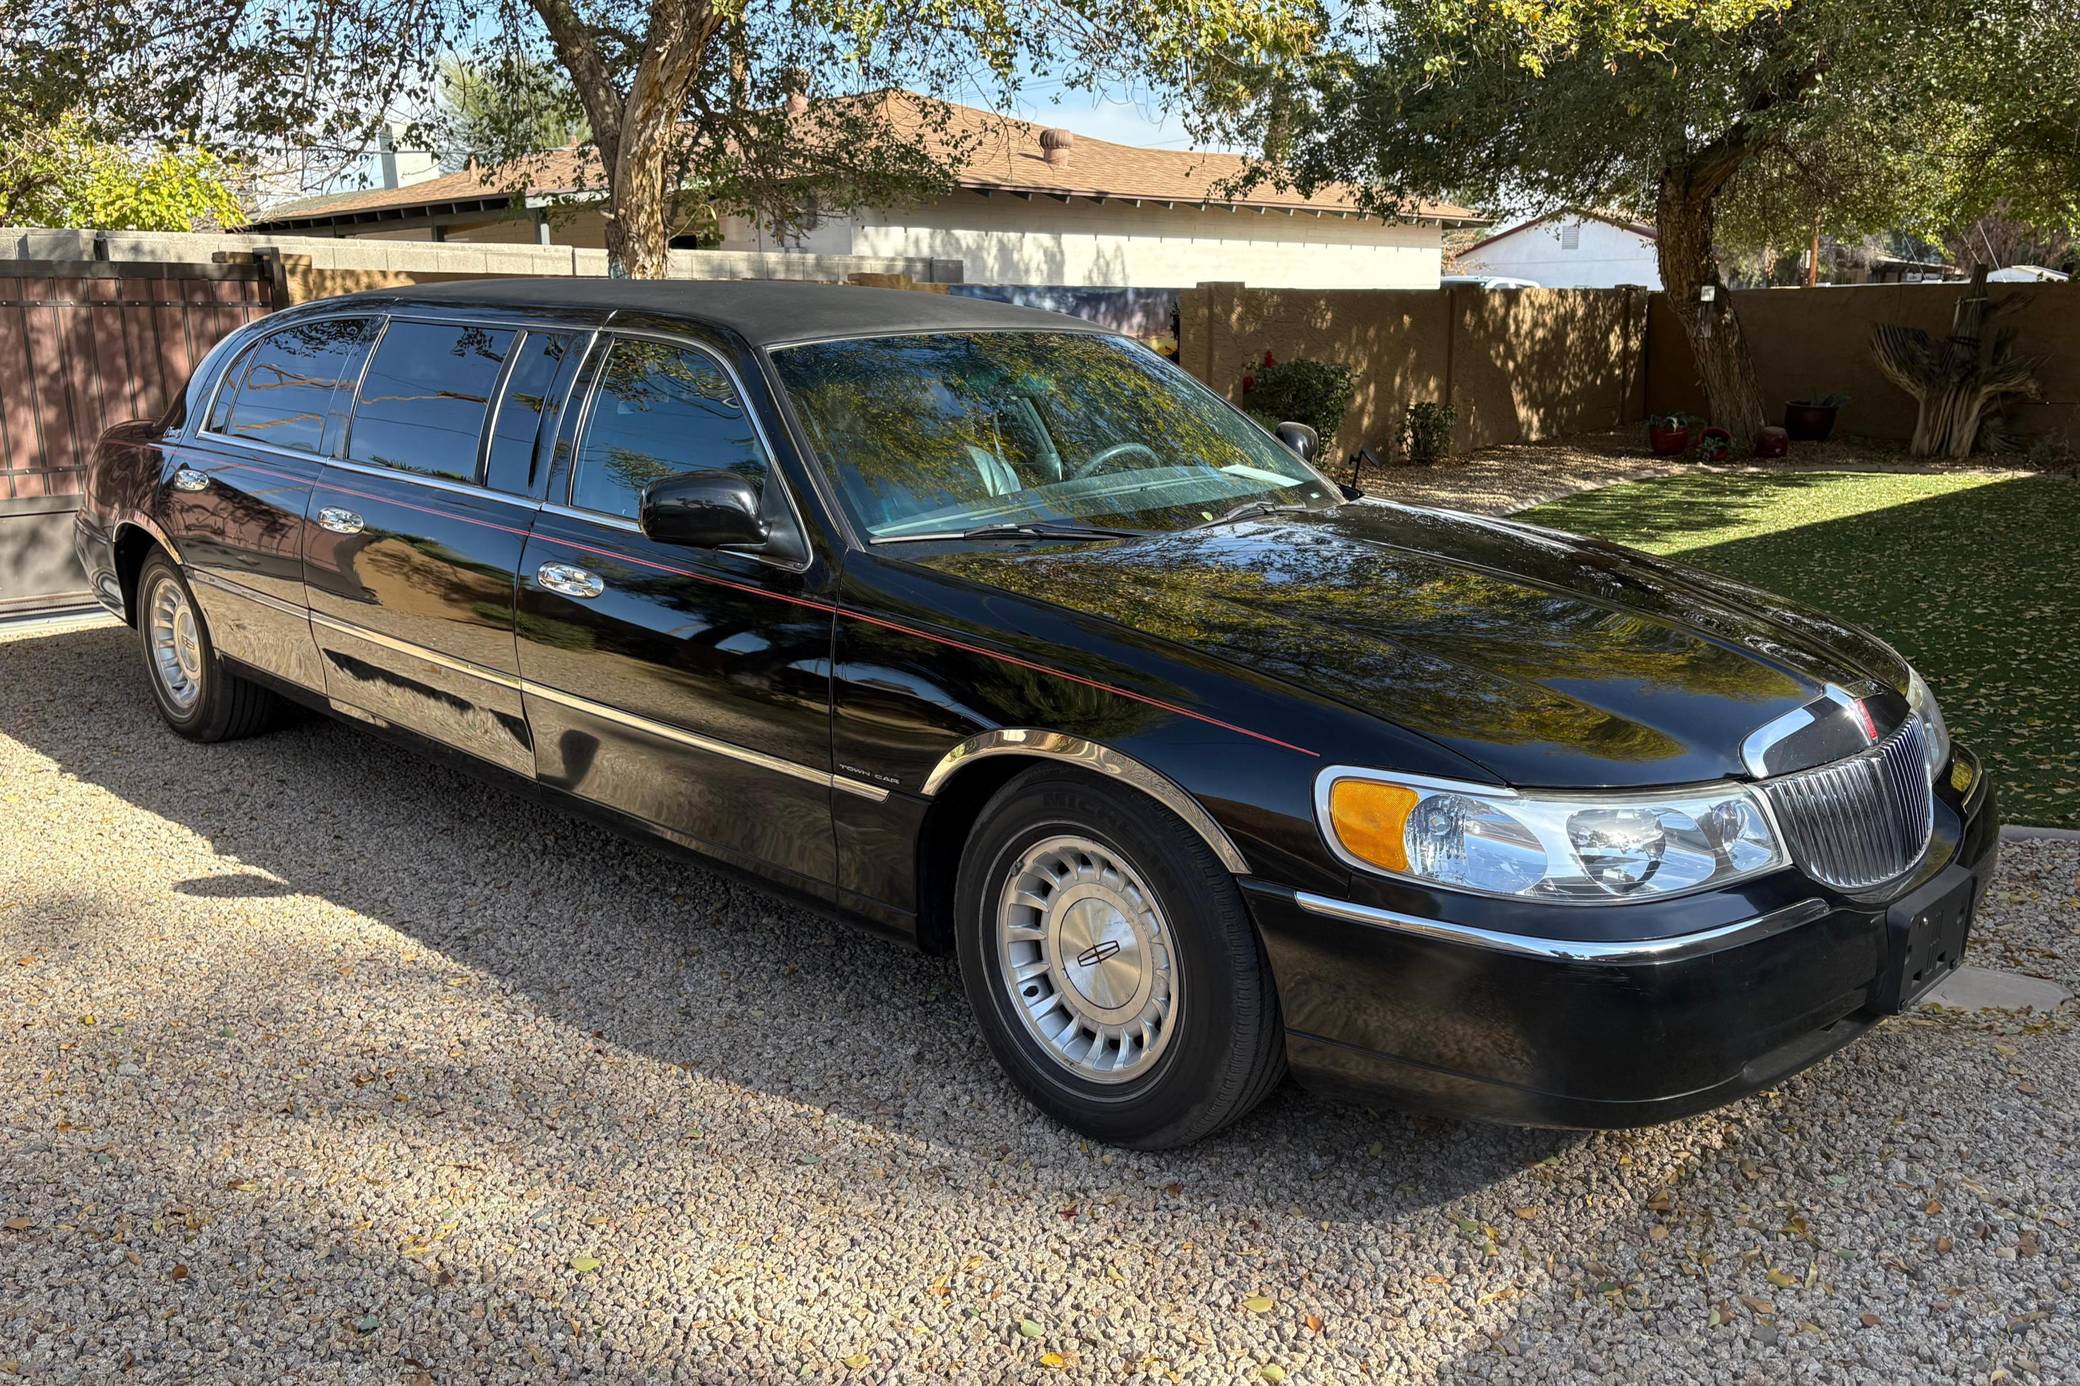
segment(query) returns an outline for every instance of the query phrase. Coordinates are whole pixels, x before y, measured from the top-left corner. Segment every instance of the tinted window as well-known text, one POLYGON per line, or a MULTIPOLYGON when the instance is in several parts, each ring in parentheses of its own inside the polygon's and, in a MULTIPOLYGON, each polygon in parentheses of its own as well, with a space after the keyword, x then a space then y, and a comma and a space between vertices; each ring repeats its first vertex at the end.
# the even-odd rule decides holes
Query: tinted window
POLYGON ((323 452, 327 419, 337 391, 357 374, 372 323, 369 318, 316 320, 266 334, 230 368, 210 419, 211 430, 272 446, 313 453, 323 452))
POLYGON ((569 336, 528 332, 519 347, 494 419, 489 454, 488 483, 517 491, 526 491, 532 477, 533 453, 540 422, 551 406, 551 393, 570 346, 569 336))
POLYGON ((1311 506, 1336 503, 1324 479, 1283 445, 1168 361, 1124 338, 1076 332, 989 332, 832 341, 776 350, 774 362, 815 449, 856 523, 877 537, 937 534, 991 524, 1068 520, 1172 531, 1211 520, 1247 500, 1311 506))
POLYGON ((625 339, 614 343, 592 401, 576 463, 571 504, 578 507, 634 518, 643 486, 661 477, 703 470, 735 470, 762 491, 767 466, 744 405, 721 366, 704 352, 663 343, 625 339))
POLYGON ((476 326, 393 321, 382 335, 364 378, 354 411, 347 454, 350 460, 463 481, 476 480, 479 444, 489 404, 515 333, 476 326))

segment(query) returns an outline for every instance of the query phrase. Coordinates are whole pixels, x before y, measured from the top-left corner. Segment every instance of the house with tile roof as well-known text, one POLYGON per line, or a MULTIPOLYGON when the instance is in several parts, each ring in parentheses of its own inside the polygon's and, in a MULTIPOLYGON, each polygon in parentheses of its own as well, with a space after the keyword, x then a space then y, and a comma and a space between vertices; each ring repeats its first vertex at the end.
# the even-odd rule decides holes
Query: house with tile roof
MULTIPOLYGON (((732 250, 799 250, 822 254, 958 260, 966 282, 982 284, 1175 288, 1215 280, 1294 288, 1426 288, 1438 285, 1445 230, 1487 224, 1475 212, 1443 202, 1423 202, 1390 219, 1362 212, 1351 189, 1331 186, 1308 196, 1263 185, 1239 193, 1224 186, 1244 164, 1240 155, 1144 148, 1095 139, 965 106, 952 106, 944 124, 921 127, 955 154, 955 191, 914 205, 865 208, 830 216, 788 243, 742 218, 723 218, 718 237, 674 239, 675 247, 732 250)), ((604 246, 601 181, 588 153, 573 147, 490 169, 469 169, 402 184, 310 198, 265 210, 245 229, 286 235, 604 246)))

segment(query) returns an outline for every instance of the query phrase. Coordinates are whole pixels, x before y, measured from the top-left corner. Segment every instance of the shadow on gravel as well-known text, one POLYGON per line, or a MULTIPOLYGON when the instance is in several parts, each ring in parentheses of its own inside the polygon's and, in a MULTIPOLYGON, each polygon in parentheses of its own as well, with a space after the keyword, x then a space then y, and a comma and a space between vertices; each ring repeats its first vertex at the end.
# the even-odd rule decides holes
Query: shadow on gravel
MULTIPOLYGON (((1152 1196, 1181 1183, 1185 1202, 1331 1222, 1380 1222, 1478 1190, 1559 1153, 1584 1137, 1367 1112, 1317 1101, 1288 1083, 1239 1126, 1185 1151, 1107 1155, 1041 1117, 1002 1079, 973 1027, 954 965, 856 931, 542 805, 442 768, 379 738, 314 716, 252 741, 206 748, 177 739, 155 717, 127 629, 98 629, 0 644, 0 731, 52 759, 60 769, 208 841, 231 870, 172 884, 183 895, 224 899, 321 898, 396 930, 512 992, 570 1031, 571 1045, 609 1046, 876 1127, 921 1161, 987 1162, 1039 1209, 1056 1199, 1063 1174, 1152 1196), (1054 1166, 1053 1184, 1010 1170, 1054 1166)), ((511 1113, 473 1112, 469 1098, 412 1112, 466 1142, 472 1122, 507 1122, 511 1113)), ((640 1124, 655 1099, 592 1093, 607 1124, 640 1124)), ((285 1026, 350 999, 284 995, 285 1026)), ((418 1090, 441 1093, 445 1067, 414 1062, 418 1090)), ((887 1147, 855 1152, 862 1167, 890 1159, 887 1147)))

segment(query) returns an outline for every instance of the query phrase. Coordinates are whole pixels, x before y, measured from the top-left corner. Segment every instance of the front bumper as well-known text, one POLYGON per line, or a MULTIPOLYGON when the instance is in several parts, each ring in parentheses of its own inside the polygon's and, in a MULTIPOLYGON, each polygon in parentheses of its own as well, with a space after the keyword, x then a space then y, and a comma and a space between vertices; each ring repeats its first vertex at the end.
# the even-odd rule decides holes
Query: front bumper
MULTIPOLYGON (((1769 1085, 1819 1060, 1875 1025, 1896 1001, 1903 939, 1892 904, 1958 888, 1981 896, 1996 866, 1998 835, 1993 786, 1963 750, 1939 789, 1932 842, 1921 865, 1882 899, 1852 899, 1819 886, 1793 870, 1722 897, 1693 897, 1680 915, 1694 926, 1644 939, 1610 935, 1649 906, 1578 912, 1565 922, 1605 936, 1571 941, 1513 928, 1507 902, 1466 900, 1459 919, 1432 894, 1423 910, 1391 909, 1385 899, 1327 900, 1257 881, 1243 883, 1278 982, 1292 1068, 1305 1086, 1337 1096, 1514 1124, 1602 1128, 1646 1125, 1709 1109, 1769 1085)), ((1556 907, 1516 907, 1515 913, 1533 926, 1552 924, 1556 907)), ((1908 981, 1908 995, 1935 978, 1908 981)))

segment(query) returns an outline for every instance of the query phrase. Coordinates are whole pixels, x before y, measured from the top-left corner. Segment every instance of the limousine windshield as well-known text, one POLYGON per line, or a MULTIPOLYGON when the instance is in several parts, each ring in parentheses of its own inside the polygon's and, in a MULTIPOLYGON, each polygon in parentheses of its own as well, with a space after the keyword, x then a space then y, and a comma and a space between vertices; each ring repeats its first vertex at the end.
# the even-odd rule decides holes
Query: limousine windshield
POLYGON ((1252 500, 1310 508, 1336 504, 1334 488, 1294 453, 1162 357, 1123 338, 1077 332, 973 332, 830 341, 783 348, 772 353, 779 374, 855 525, 876 541, 934 537, 990 528, 1058 524, 1171 531, 1209 522, 1252 500))

